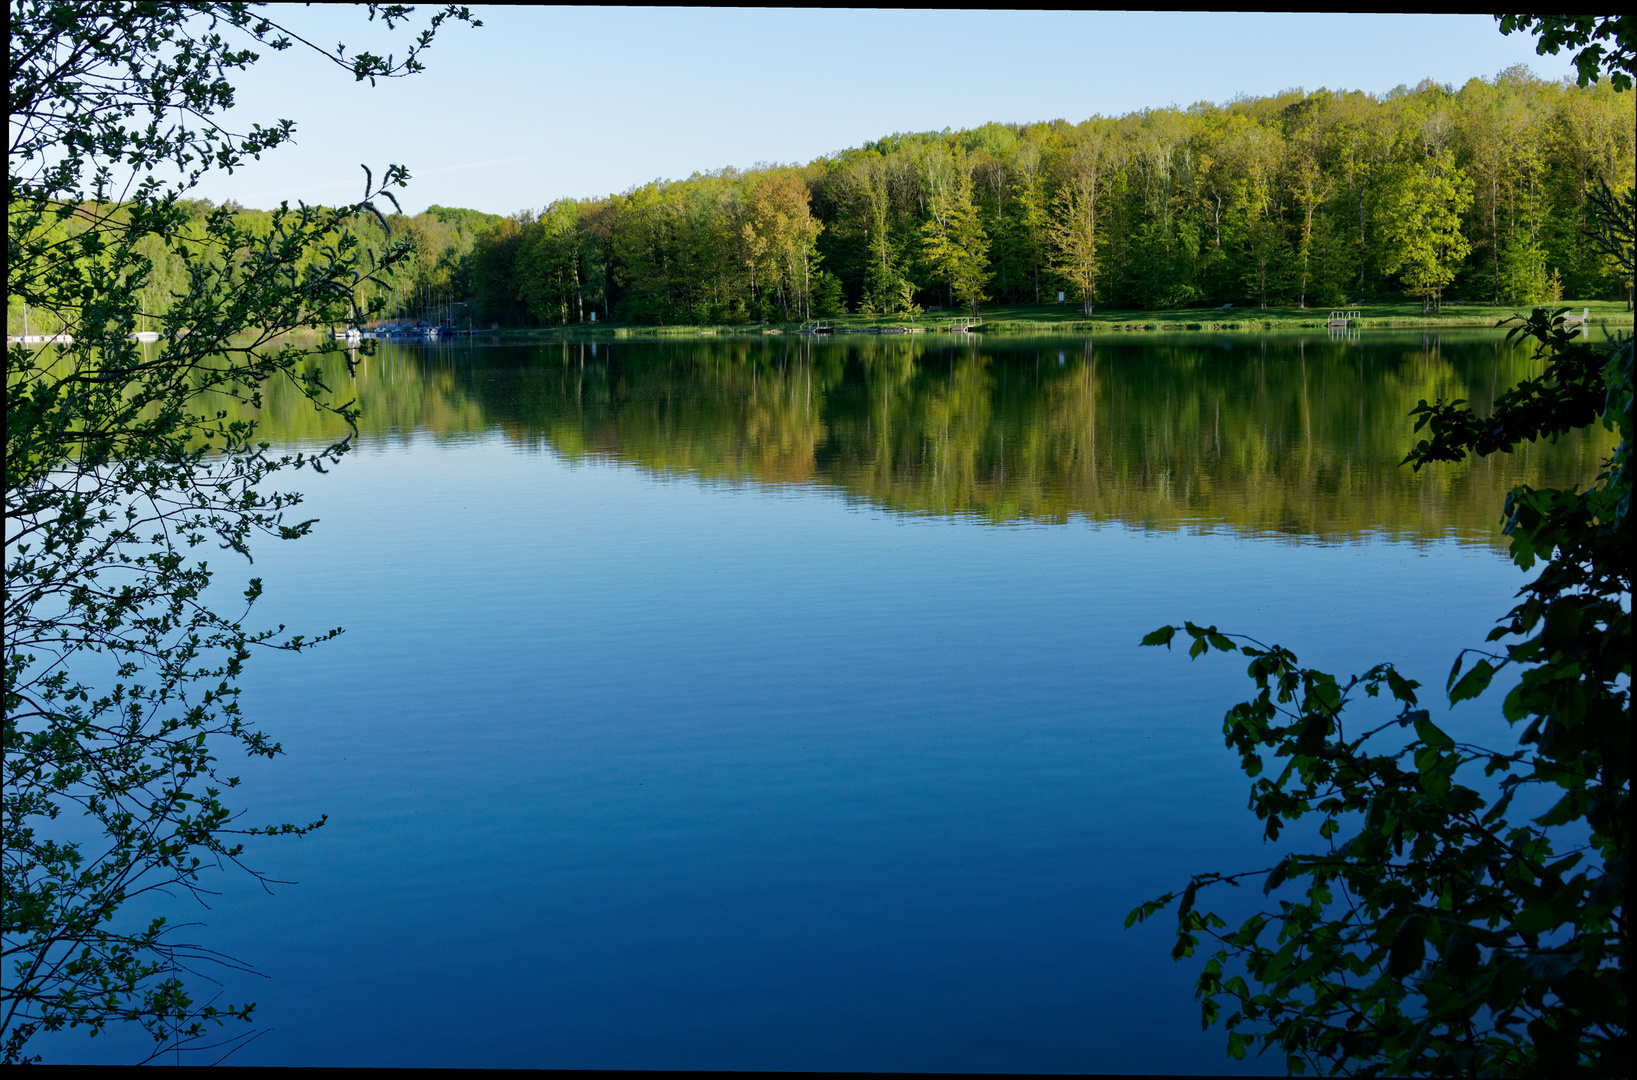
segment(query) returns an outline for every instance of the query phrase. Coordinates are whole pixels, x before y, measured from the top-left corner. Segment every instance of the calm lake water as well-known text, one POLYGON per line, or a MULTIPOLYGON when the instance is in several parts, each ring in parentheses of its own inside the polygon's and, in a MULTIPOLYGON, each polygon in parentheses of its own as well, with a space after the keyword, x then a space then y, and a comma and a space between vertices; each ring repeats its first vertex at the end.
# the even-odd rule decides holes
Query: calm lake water
MULTIPOLYGON (((293 479, 321 524, 312 538, 258 549, 263 621, 347 632, 314 654, 259 658, 246 672, 245 711, 287 749, 278 762, 244 766, 247 823, 330 817, 311 837, 254 844, 251 864, 290 884, 266 891, 226 874, 191 938, 250 963, 266 978, 223 974, 223 1001, 255 1000, 262 1035, 231 1059, 240 1064, 953 1071, 1282 1072, 1282 1061, 1229 1061, 1220 1030, 1200 1032, 1192 962, 1172 963, 1169 919, 1123 931, 1126 911, 1199 872, 1271 862, 1220 729, 1224 709, 1248 695, 1242 664, 1137 647, 1148 630, 1189 617, 1292 646, 1307 663, 1351 672, 1388 658, 1437 687, 1459 647, 1478 643, 1523 580, 1499 545, 1498 510, 1509 486, 1589 480, 1603 443, 1577 438, 1459 467, 1400 469, 1418 398, 1465 397, 1481 408, 1536 366, 1496 336, 1227 339, 1195 334, 1184 339, 725 341, 669 345, 389 347, 363 363, 352 386, 365 412, 356 451, 337 470, 293 479)), ((331 435, 311 410, 275 394, 263 424, 281 445, 310 445, 331 435)), ((1440 720, 1461 732, 1495 731, 1499 693, 1440 720)), ((114 1061, 128 1054, 129 1032, 59 1052, 114 1061)), ((1261 894, 1251 889, 1214 906, 1241 915, 1261 894)), ((224 584, 240 589, 248 569, 222 561, 224 584)))

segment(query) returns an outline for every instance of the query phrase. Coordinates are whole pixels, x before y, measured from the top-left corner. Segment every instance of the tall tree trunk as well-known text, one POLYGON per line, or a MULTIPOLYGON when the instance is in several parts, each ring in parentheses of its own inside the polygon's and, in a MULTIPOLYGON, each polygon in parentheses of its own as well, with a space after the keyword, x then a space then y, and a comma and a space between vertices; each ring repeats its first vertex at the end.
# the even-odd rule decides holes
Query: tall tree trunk
POLYGON ((1365 209, 1364 188, 1362 183, 1359 190, 1359 253, 1360 261, 1359 290, 1363 291, 1365 286, 1366 260, 1365 215, 1365 209))

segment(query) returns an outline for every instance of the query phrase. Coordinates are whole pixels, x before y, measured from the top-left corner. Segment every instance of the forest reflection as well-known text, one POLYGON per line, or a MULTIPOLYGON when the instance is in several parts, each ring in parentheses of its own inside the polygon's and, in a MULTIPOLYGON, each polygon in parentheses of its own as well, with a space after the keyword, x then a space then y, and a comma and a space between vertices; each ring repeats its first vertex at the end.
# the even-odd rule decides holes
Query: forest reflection
MULTIPOLYGON (((1465 398, 1486 412, 1498 393, 1539 370, 1530 350, 1489 333, 1330 341, 1322 337, 1212 338, 1196 334, 1184 339, 981 340, 862 338, 490 346, 385 346, 349 377, 340 358, 329 361, 328 380, 357 394, 363 445, 430 434, 444 441, 497 432, 521 447, 549 450, 571 461, 604 460, 706 481, 823 487, 864 503, 905 514, 974 516, 995 523, 1080 518, 1156 528, 1228 527, 1239 531, 1336 540, 1374 535, 1498 542, 1503 494, 1517 483, 1554 486, 1589 482, 1612 441, 1604 432, 1583 432, 1482 460, 1415 471, 1399 465, 1413 438, 1409 412, 1420 399, 1465 398)), ((343 432, 279 387, 271 387, 261 430, 278 442, 311 442, 343 432)))

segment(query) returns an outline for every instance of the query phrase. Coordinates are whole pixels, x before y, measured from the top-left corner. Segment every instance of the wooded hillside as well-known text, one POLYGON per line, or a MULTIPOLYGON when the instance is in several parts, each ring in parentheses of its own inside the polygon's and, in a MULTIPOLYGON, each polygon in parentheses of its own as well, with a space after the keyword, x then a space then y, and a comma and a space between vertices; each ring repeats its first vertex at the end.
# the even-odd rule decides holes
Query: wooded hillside
POLYGON ((470 257, 471 292, 488 316, 511 324, 581 322, 591 311, 627 321, 720 323, 939 306, 950 308, 976 297, 1013 303, 1054 302, 1060 289, 1076 302, 1148 309, 1224 303, 1324 306, 1390 293, 1520 304, 1622 295, 1631 285, 1582 242, 1586 189, 1601 179, 1617 189, 1633 182, 1633 98, 1602 84, 1583 90, 1512 69, 1457 89, 1427 83, 1383 96, 1318 91, 1067 123, 991 124, 970 131, 897 135, 802 166, 723 171, 649 184, 607 198, 557 201, 540 212, 515 215, 480 237, 470 257))
MULTIPOLYGON (((415 267, 379 293, 393 315, 440 314, 512 326, 604 321, 727 324, 862 312, 889 315, 982 303, 1055 303, 1060 290, 1071 303, 1146 310, 1221 304, 1322 306, 1405 294, 1434 307, 1448 298, 1518 305, 1629 296, 1631 283, 1584 242, 1586 190, 1600 181, 1622 191, 1634 180, 1634 98, 1602 83, 1583 90, 1514 68, 1456 89, 1427 82, 1384 95, 1322 91, 1144 111, 1113 119, 989 125, 968 131, 895 135, 803 165, 720 171, 647 184, 601 198, 567 199, 508 217, 441 207, 387 221, 394 232, 413 231, 420 249, 415 267)), ((163 255, 158 249, 152 312, 165 310, 163 255)), ((361 221, 365 242, 381 242, 379 223, 361 221)), ((264 212, 243 212, 251 229, 264 212)))

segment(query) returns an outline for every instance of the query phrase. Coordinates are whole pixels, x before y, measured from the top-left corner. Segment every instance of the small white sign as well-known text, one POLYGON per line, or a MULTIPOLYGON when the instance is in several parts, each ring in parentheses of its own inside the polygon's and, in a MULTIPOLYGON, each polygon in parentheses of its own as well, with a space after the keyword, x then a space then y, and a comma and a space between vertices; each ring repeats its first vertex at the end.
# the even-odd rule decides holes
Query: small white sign
POLYGON ((1057 302, 1062 305, 1065 301, 1065 294, 1063 291, 1059 291, 1057 295, 1057 302))

